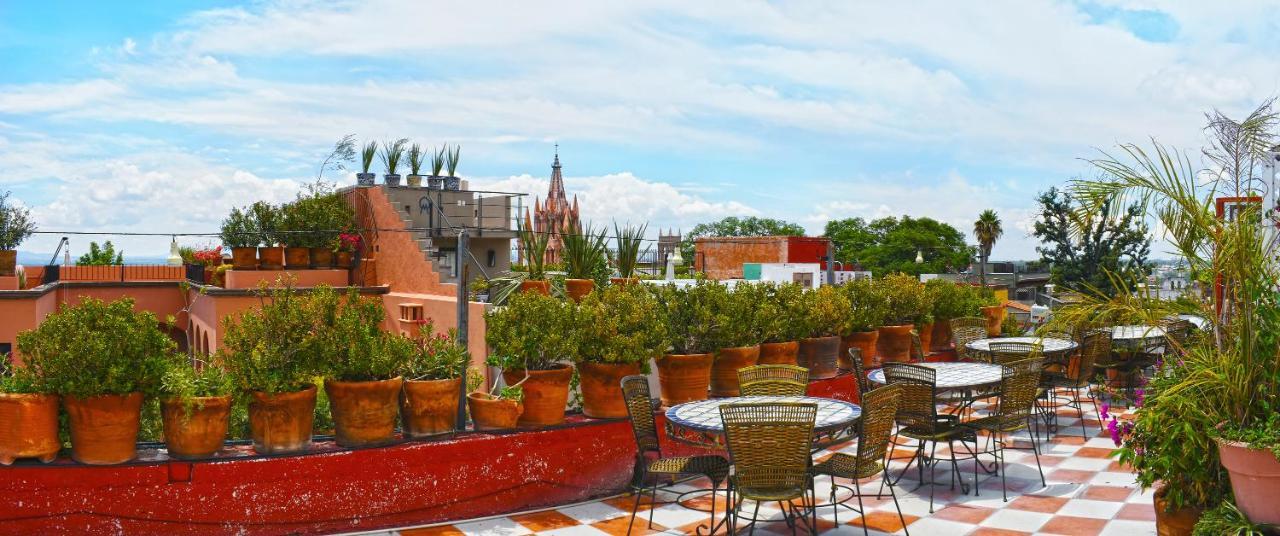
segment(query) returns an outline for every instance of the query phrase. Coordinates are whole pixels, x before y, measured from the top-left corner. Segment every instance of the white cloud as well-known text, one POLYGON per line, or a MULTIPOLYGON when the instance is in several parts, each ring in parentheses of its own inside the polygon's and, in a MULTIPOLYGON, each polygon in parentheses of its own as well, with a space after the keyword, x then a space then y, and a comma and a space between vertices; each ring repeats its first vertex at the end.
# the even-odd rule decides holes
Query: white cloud
POLYGON ((124 86, 109 80, 96 79, 79 82, 63 84, 49 84, 45 83, 19 84, 0 86, 0 113, 18 114, 42 113, 95 105, 112 97, 123 95, 127 91, 124 86))

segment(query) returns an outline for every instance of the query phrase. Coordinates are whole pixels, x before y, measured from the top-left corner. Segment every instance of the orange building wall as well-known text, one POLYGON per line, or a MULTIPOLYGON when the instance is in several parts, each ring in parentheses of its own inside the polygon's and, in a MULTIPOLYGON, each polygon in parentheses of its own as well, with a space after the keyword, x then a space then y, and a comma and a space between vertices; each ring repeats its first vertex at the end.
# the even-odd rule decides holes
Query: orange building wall
MULTIPOLYGON (((394 231, 368 231, 364 237, 366 241, 364 256, 376 259, 375 281, 366 281, 361 284, 368 286, 388 285, 397 292, 428 294, 451 297, 456 295, 456 285, 440 282, 439 276, 416 243, 413 233, 394 231)), ((358 187, 346 191, 347 198, 354 206, 361 227, 372 229, 404 229, 404 223, 380 187, 358 187)))
POLYGON ((739 278, 743 277, 742 263, 780 263, 787 262, 787 237, 717 237, 695 240, 694 270, 706 274, 708 278, 719 280, 739 278))

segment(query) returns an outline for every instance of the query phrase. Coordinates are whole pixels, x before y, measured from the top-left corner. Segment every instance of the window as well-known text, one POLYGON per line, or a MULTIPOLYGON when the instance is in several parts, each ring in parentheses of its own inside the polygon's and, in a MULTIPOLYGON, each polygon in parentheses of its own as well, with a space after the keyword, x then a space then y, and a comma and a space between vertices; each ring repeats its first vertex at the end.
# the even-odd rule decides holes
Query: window
POLYGON ((12 352, 12 343, 0 343, 0 357, 8 357, 12 352))
POLYGON ((487 256, 486 263, 488 267, 496 267, 496 251, 490 248, 487 252, 487 256))

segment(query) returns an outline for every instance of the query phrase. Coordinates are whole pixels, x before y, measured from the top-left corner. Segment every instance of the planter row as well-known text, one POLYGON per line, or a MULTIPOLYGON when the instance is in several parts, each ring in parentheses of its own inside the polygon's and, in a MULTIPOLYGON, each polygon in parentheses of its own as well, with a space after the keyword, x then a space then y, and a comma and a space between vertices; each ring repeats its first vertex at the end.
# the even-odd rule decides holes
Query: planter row
POLYGON ((353 253, 346 251, 335 252, 327 247, 306 248, 302 247, 232 247, 233 269, 240 270, 327 269, 331 268, 350 269, 353 263, 353 253))
MULTIPOLYGON (((459 191, 461 186, 461 178, 454 176, 437 176, 411 175, 405 176, 408 187, 422 187, 424 178, 426 178, 427 189, 459 191)), ((376 186, 376 173, 357 173, 357 186, 376 186)), ((401 174, 384 174, 384 181, 387 186, 400 186, 401 174)))

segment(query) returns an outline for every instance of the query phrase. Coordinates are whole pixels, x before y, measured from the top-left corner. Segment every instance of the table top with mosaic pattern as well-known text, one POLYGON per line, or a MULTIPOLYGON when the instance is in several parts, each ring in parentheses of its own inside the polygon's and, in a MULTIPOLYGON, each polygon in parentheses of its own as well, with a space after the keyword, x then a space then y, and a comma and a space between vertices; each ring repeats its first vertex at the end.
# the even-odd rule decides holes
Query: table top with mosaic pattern
POLYGON ((814 397, 774 396, 752 396, 748 397, 731 397, 688 402, 670 407, 665 414, 669 421, 679 426, 704 432, 722 434, 724 429, 719 407, 727 404, 740 403, 812 403, 817 405, 817 412, 815 430, 848 427, 860 417, 862 410, 858 405, 840 400, 814 397))
MULTIPOLYGON (((1002 380, 1002 366, 993 364, 970 362, 926 362, 912 364, 934 369, 936 373, 936 388, 941 389, 962 389, 997 384, 1002 380)), ((884 371, 881 367, 868 372, 867 376, 871 382, 879 384, 886 384, 884 371)))
POLYGON ((1040 344, 1045 355, 1069 352, 1077 348, 1078 344, 1071 340, 1051 337, 1003 337, 1001 338, 987 338, 975 340, 965 344, 968 349, 979 352, 989 352, 991 342, 1009 342, 1035 344, 1040 344))

